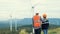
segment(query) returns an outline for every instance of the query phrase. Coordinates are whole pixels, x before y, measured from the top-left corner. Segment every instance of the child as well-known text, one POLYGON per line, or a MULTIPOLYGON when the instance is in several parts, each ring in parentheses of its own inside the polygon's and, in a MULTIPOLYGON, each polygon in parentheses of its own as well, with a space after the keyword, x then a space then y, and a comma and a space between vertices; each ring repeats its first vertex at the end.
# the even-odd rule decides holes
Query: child
POLYGON ((48 34, 48 33, 49 21, 48 21, 46 13, 43 14, 42 25, 42 29, 44 33, 44 34, 48 34))

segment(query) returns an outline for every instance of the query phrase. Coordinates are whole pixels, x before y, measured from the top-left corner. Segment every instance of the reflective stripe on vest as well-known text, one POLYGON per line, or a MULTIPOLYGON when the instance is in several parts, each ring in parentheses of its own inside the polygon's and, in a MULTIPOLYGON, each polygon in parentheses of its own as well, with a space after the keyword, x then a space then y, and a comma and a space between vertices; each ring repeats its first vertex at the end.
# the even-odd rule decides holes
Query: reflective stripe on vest
POLYGON ((37 23, 41 21, 39 20, 34 20, 34 22, 38 22, 37 23))

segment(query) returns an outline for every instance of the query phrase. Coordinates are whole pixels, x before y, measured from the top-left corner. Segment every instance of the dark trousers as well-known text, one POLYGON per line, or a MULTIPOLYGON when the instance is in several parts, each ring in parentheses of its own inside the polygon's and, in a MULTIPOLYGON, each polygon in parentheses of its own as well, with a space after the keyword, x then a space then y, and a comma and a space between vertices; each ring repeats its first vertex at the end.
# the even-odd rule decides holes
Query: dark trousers
POLYGON ((36 34, 41 34, 41 28, 37 28, 39 29, 34 29, 35 33, 36 34))

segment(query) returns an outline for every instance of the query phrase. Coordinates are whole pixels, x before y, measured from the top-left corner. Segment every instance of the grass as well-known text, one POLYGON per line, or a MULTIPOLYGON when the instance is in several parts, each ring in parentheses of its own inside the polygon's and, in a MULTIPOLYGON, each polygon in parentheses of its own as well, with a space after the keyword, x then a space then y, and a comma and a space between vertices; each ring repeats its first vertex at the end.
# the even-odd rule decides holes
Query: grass
MULTIPOLYGON (((48 30, 48 34, 60 34, 60 28, 54 28, 56 29, 52 29, 48 30)), ((43 34, 43 32, 41 33, 43 34)))
MULTIPOLYGON (((30 26, 23 26, 19 28, 18 27, 18 31, 15 31, 14 27, 12 33, 9 29, 9 28, 4 29, 6 28, 2 29, 0 29, 0 34, 28 34, 32 32, 32 26, 28 25, 30 26)), ((48 34, 60 34, 60 27, 57 27, 53 28, 55 27, 50 27, 48 31, 48 34)), ((43 34, 43 30, 42 33, 43 34)))
MULTIPOLYGON (((48 34, 60 34, 60 26, 59 28, 51 29, 48 30, 48 34)), ((22 34, 27 34, 28 33, 26 29, 21 29, 21 32, 20 30, 19 34, 24 33, 22 34)), ((43 34, 43 30, 42 33, 40 34, 43 34)))

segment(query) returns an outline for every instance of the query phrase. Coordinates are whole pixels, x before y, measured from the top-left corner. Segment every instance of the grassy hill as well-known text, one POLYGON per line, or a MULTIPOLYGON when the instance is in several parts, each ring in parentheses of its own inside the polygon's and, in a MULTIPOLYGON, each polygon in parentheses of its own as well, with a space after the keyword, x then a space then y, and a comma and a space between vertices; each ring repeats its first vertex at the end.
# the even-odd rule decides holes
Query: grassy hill
MULTIPOLYGON (((60 27, 58 28, 48 30, 48 34, 60 34, 60 27)), ((21 34, 23 33, 24 34, 28 33, 29 34, 26 29, 20 29, 22 30, 18 33, 21 34)), ((42 33, 43 34, 43 30, 42 33)))
MULTIPOLYGON (((50 24, 48 31, 48 34, 59 34, 60 32, 60 26, 58 25, 54 25, 50 24)), ((20 34, 25 32, 26 33, 31 33, 32 31, 32 26, 30 25, 25 25, 27 26, 23 26, 21 27, 19 32, 20 34), (23 31, 23 32, 22 33, 22 31, 23 31)), ((43 34, 43 30, 42 33, 43 34)))

